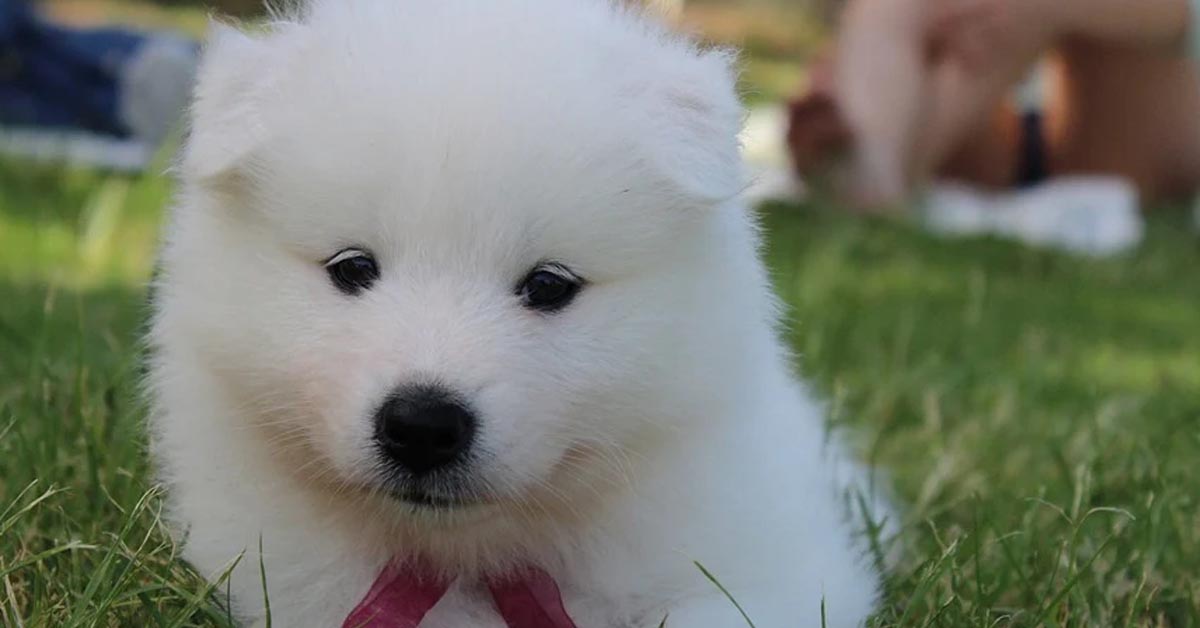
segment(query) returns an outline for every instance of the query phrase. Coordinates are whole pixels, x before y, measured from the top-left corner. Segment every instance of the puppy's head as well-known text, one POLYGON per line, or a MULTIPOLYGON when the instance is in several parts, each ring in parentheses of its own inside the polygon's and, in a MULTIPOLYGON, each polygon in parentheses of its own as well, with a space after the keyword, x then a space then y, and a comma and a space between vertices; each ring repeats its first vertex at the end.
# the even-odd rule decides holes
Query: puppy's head
POLYGON ((741 120, 727 54, 703 51, 600 1, 464 0, 421 2, 330 0, 257 36, 220 28, 201 72, 190 139, 181 169, 184 186, 164 260, 159 343, 177 345, 208 372, 252 429, 303 480, 410 506, 413 511, 482 510, 539 500, 545 509, 624 480, 628 466, 706 415, 718 393, 733 309, 758 290, 750 230, 732 200, 741 187, 735 136, 741 120))

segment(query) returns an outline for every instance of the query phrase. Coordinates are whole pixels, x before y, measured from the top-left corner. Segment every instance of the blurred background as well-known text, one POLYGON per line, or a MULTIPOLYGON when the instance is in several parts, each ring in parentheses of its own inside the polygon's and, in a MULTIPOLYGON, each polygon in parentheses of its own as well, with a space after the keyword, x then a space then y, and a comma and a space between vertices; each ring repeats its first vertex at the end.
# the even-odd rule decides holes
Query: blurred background
MULTIPOLYGON (((877 626, 1195 626, 1200 624, 1200 249, 1188 197, 1134 203, 1138 238, 1101 254, 991 229, 936 229, 920 218, 862 212, 814 176, 801 183, 787 143, 797 104, 819 89, 822 57, 835 43, 840 5, 832 0, 666 0, 657 4, 679 28, 742 50, 740 89, 749 112, 743 141, 753 176, 747 187, 765 228, 772 277, 788 307, 785 332, 796 351, 798 368, 828 402, 831 427, 846 430, 859 453, 905 506, 900 534, 878 552, 899 551, 901 562, 889 574, 877 626)), ((26 7, 74 43, 50 58, 86 59, 84 88, 26 80, 30 60, 7 49, 0 57, 0 160, 0 626, 229 626, 219 591, 176 559, 177 547, 160 525, 161 497, 145 462, 140 339, 162 218, 173 189, 168 169, 182 133, 171 114, 181 103, 212 13, 259 21, 259 0, 183 1, 47 0, 26 7), (149 41, 159 47, 135 80, 122 73, 149 41), (146 106, 123 106, 119 90, 142 90, 146 106)), ((21 20, 11 0, 0 0, 0 37, 21 20)), ((941 200, 957 212, 978 198, 950 187, 941 200)))

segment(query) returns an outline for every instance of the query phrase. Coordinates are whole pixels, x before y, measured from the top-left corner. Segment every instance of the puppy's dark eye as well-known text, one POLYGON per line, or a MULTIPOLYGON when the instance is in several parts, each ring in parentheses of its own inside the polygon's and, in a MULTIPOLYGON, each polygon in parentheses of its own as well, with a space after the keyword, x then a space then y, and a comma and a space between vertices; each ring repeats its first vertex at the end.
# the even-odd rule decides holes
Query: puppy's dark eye
POLYGON ((357 249, 348 249, 340 252, 325 262, 325 267, 333 284, 342 292, 349 295, 355 295, 370 287, 380 276, 377 264, 373 257, 368 253, 357 249))
POLYGON ((526 307, 543 312, 555 312, 565 307, 572 301, 583 285, 583 281, 561 264, 543 264, 536 267, 522 280, 517 289, 517 293, 526 307))

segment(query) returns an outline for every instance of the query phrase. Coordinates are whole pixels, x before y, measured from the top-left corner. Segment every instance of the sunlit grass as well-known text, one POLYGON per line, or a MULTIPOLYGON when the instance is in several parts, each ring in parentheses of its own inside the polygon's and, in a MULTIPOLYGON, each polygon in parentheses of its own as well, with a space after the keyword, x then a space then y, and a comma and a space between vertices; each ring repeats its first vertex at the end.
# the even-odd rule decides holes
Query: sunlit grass
POLYGON ((1147 244, 1130 257, 1091 261, 986 240, 948 242, 926 237, 909 225, 855 220, 829 209, 774 207, 767 221, 777 282, 794 315, 791 336, 801 357, 801 366, 835 400, 838 422, 853 428, 863 453, 893 482, 907 509, 901 544, 908 556, 889 581, 889 601, 877 625, 992 626, 1195 626, 1200 619, 1200 472, 1195 465, 1200 449, 1200 284, 1187 278, 1200 260, 1200 241, 1179 212, 1154 214, 1147 244))
POLYGON ((0 180, 5 206, 0 213, 0 280, 19 285, 49 285, 82 289, 117 286, 135 288, 143 284, 151 272, 159 226, 160 207, 167 193, 168 181, 159 177, 111 177, 83 170, 60 171, 53 166, 10 163, 0 164, 0 180))
MULTIPOLYGON (((1198 240, 1177 214, 1155 214, 1146 246, 1129 258, 1089 261, 988 240, 949 242, 928 237, 906 223, 858 220, 818 203, 767 208, 768 259, 789 311, 788 337, 797 349, 800 368, 830 401, 834 423, 847 427, 860 455, 877 467, 879 481, 894 486, 903 510, 900 563, 890 575, 878 626, 1195 626, 1200 616, 1200 395, 1200 285, 1192 277, 1200 262, 1198 240)), ((158 521, 162 503, 144 457, 138 331, 145 316, 143 286, 152 269, 154 240, 169 185, 159 177, 125 178, 10 164, 0 171, 0 625, 34 626, 227 625, 219 592, 177 560, 178 548, 158 521)))
MULTIPOLYGON (((904 222, 859 220, 814 202, 770 207, 764 214, 773 278, 789 308, 787 336, 798 354, 798 367, 830 402, 832 417, 903 505, 898 563, 890 574, 876 626, 1091 626, 1186 627, 1200 625, 1200 361, 1200 240, 1179 213, 1154 213, 1146 245, 1131 256, 1109 260, 1084 260, 989 240, 950 242, 931 238, 904 222)), ((0 626, 229 626, 220 590, 178 560, 178 546, 160 524, 162 501, 145 458, 139 332, 146 315, 144 299, 169 182, 160 176, 126 178, 73 169, 0 162, 0 626)), ((750 101, 776 101, 793 93, 803 80, 801 65, 823 35, 810 20, 704 2, 693 4, 690 24, 720 43, 748 46, 742 89, 750 101)), ((150 5, 71 0, 51 8, 79 23, 132 18, 148 26, 172 26, 199 35, 207 18, 203 9, 161 10, 150 5)), ((820 626, 820 608, 794 626, 820 626)), ((239 569, 259 568, 248 556, 239 569)))

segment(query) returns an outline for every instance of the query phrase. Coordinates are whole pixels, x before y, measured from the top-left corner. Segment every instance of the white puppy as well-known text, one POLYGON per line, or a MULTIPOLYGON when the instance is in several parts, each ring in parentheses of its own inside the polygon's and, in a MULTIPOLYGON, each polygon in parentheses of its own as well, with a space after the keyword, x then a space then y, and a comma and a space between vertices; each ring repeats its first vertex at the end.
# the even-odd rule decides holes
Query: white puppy
POLYGON ((327 0, 252 36, 224 28, 215 34, 201 71, 178 199, 166 237, 152 333, 155 451, 191 563, 214 577, 244 552, 231 577, 235 612, 249 623, 265 617, 259 546, 274 626, 340 626, 390 562, 417 565, 450 585, 421 628, 505 626, 485 583, 533 571, 553 580, 567 612, 579 627, 728 627, 743 625, 739 611, 694 563, 704 565, 761 628, 820 625, 823 603, 830 627, 859 625, 876 602, 878 576, 846 507, 845 488, 862 475, 825 436, 821 412, 791 376, 753 220, 737 198, 743 184, 736 138, 742 118, 727 52, 705 51, 634 14, 598 0, 327 0))

